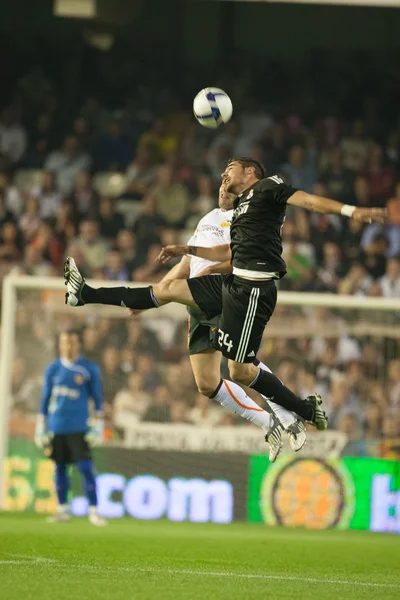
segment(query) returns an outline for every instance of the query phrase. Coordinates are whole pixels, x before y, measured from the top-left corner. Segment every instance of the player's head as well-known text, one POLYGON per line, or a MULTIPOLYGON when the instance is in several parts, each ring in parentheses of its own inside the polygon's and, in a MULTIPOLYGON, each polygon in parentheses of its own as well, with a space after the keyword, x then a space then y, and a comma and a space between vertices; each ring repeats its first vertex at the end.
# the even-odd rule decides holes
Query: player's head
POLYGON ((265 176, 265 170, 261 163, 249 157, 239 157, 229 159, 225 170, 222 174, 222 180, 226 187, 228 192, 238 195, 249 187, 255 182, 264 178, 265 176))
POLYGON ((233 207, 233 203, 236 196, 233 194, 228 192, 224 184, 222 184, 219 189, 219 197, 218 201, 219 207, 223 210, 231 210, 233 207))
POLYGON ((79 333, 75 330, 66 330, 59 334, 58 344, 60 357, 72 361, 78 358, 80 350, 80 338, 79 333))

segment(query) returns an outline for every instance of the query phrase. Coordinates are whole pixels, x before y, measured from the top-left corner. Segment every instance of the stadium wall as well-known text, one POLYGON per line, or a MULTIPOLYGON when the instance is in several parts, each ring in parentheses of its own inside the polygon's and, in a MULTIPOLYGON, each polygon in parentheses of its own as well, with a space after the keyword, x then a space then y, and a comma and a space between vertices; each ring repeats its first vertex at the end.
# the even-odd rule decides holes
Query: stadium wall
MULTIPOLYGON (((375 458, 346 457, 321 459, 314 457, 295 458, 287 456, 271 465, 264 454, 255 454, 158 451, 108 447, 96 449, 95 456, 98 469, 97 481, 100 513, 109 518, 128 517, 143 520, 166 519, 176 521, 227 523, 244 520, 275 525, 320 529, 335 528, 400 533, 400 461, 375 458)), ((30 440, 12 439, 10 443, 8 456, 5 461, 5 511, 30 511, 42 514, 52 513, 56 507, 53 478, 53 465, 35 446, 30 440)), ((82 493, 78 473, 72 473, 71 509, 75 516, 84 516, 87 512, 87 502, 82 493)))

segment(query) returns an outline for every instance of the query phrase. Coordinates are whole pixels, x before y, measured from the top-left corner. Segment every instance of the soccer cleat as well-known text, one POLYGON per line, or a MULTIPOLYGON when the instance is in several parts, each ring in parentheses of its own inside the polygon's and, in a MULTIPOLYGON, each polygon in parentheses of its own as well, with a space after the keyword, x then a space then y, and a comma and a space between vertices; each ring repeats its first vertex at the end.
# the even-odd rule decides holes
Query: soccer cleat
POLYGON ((49 523, 53 523, 70 522, 71 520, 71 515, 67 512, 60 512, 47 518, 47 522, 49 523))
POLYGON ((89 516, 88 518, 90 523, 95 526, 99 527, 103 527, 108 525, 108 522, 103 518, 98 515, 99 514, 94 513, 93 514, 89 514, 89 516))
POLYGON ((312 409, 313 413, 313 417, 307 422, 316 427, 317 430, 323 430, 327 429, 328 419, 322 407, 322 401, 321 396, 317 394, 312 394, 314 395, 309 396, 304 400, 312 409))
POLYGON ((82 299, 81 292, 85 284, 85 279, 81 274, 73 258, 68 256, 64 264, 64 280, 68 290, 65 296, 65 304, 75 307, 84 305, 85 303, 82 299))
POLYGON ((272 423, 268 432, 265 437, 265 441, 269 444, 269 459, 271 463, 275 462, 279 455, 283 446, 282 435, 284 429, 282 425, 278 419, 271 414, 271 421, 272 423))
POLYGON ((306 430, 305 425, 303 421, 299 419, 294 423, 287 428, 286 431, 288 435, 290 445, 293 451, 297 452, 301 450, 305 444, 307 440, 306 435, 306 430))

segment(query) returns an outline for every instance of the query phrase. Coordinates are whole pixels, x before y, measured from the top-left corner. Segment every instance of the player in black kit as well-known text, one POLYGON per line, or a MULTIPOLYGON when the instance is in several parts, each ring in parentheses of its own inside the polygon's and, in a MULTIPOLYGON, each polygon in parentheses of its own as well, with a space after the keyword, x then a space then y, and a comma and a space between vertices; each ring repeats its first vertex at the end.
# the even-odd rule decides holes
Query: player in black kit
MULTIPOLYGON (((296 190, 277 176, 265 177, 264 168, 256 161, 248 157, 232 158, 221 176, 228 192, 237 194, 234 206, 235 210, 231 225, 231 244, 209 248, 182 246, 168 246, 160 252, 159 261, 164 263, 175 257, 187 254, 200 256, 211 261, 223 262, 231 258, 233 275, 214 275, 185 280, 177 280, 143 288, 91 288, 85 282, 72 258, 68 258, 65 264, 65 277, 67 286, 66 303, 72 306, 80 306, 87 303, 100 303, 127 307, 140 310, 157 307, 172 302, 198 307, 209 316, 221 315, 214 345, 228 359, 230 375, 234 381, 253 388, 322 430, 328 426, 320 397, 315 395, 303 400, 299 398, 274 375, 259 369, 252 363, 259 348, 265 327, 275 308, 277 297, 275 282, 286 274, 286 266, 282 258, 281 228, 284 222, 287 203, 316 212, 339 214, 367 223, 385 221, 386 209, 359 208, 296 190)), ((221 382, 217 382, 213 398, 218 392, 221 382)))

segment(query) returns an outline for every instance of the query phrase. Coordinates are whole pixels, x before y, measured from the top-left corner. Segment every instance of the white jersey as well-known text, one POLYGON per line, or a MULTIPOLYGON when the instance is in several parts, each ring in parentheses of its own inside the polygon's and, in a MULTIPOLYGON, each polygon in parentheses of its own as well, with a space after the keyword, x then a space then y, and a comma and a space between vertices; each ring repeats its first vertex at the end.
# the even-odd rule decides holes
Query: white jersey
MULTIPOLYGON (((211 247, 219 245, 230 244, 230 226, 234 209, 226 211, 216 208, 204 216, 199 222, 195 232, 188 242, 189 245, 204 247, 211 247)), ((218 264, 218 262, 214 262, 195 256, 190 256, 191 260, 190 265, 190 277, 192 278, 197 276, 208 267, 211 265, 218 264)))

